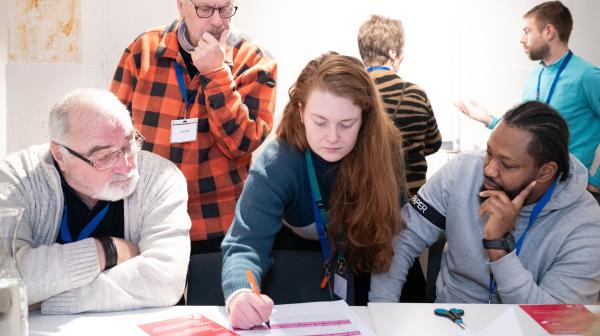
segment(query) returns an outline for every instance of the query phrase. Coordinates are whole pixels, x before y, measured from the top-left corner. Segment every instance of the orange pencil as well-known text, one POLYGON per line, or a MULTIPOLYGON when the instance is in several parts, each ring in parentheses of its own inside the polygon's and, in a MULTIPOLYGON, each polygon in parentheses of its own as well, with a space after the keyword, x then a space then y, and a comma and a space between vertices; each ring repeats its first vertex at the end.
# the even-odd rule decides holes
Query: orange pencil
MULTIPOLYGON (((259 290, 253 274, 249 269, 247 270, 246 271, 246 276, 251 287, 253 292, 254 293, 259 296, 260 299, 261 295, 261 294, 259 290)), ((265 323, 270 330, 271 326, 270 328, 270 322, 268 319, 265 323)))

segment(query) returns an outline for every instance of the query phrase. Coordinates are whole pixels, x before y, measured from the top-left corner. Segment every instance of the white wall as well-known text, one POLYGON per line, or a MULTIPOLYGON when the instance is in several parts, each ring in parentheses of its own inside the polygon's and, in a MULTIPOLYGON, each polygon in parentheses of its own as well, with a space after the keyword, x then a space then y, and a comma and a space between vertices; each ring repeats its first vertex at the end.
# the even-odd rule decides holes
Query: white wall
MULTIPOLYGON (((51 106, 66 93, 78 87, 100 87, 107 88, 120 55, 129 42, 147 28, 169 22, 177 13, 175 1, 156 1, 134 0, 121 1, 113 0, 81 0, 81 63, 10 63, 6 65, 6 86, 8 115, 6 120, 7 134, 7 153, 26 148, 30 145, 47 141, 48 137, 46 125, 47 114, 51 106)), ((2 118, 0 125, 5 125, 2 118)))
MULTIPOLYGON (((430 97, 444 140, 449 141, 460 139, 461 148, 483 147, 489 133, 484 127, 459 115, 452 103, 458 99, 476 99, 495 113, 501 113, 520 101, 522 86, 528 72, 537 66, 524 55, 519 41, 522 27, 522 14, 541 1, 535 0, 421 0, 322 1, 312 0, 238 0, 239 10, 234 19, 236 26, 250 34, 274 55, 279 65, 276 119, 287 101, 287 90, 308 60, 330 49, 359 57, 355 39, 359 25, 371 14, 381 14, 403 20, 406 32, 405 60, 400 69, 400 76, 422 86, 430 97)), ((80 64, 6 64, 7 121, 3 117, 3 59, 0 53, 0 132, 6 124, 9 131, 0 133, 0 156, 4 153, 2 146, 6 137, 8 153, 47 140, 45 121, 49 107, 72 88, 83 86, 107 87, 123 49, 140 33, 150 27, 169 24, 177 14, 176 0, 81 0, 82 55, 80 64)), ((571 0, 564 3, 572 10, 575 22, 571 45, 573 51, 596 65, 600 65, 600 46, 597 42, 600 30, 596 17, 600 10, 600 0, 571 0)), ((433 157, 434 167, 446 160, 444 153, 433 157)))
POLYGON ((278 61, 278 85, 277 110, 281 111, 288 99, 287 90, 297 77, 300 71, 309 60, 322 53, 331 50, 360 58, 356 41, 359 25, 372 14, 392 15, 403 20, 406 32, 404 62, 401 68, 401 76, 424 87, 434 105, 443 134, 450 139, 458 138, 456 113, 440 113, 449 109, 457 92, 456 62, 458 51, 458 24, 455 18, 459 11, 459 0, 437 1, 435 13, 431 11, 431 1, 366 1, 357 6, 357 2, 338 0, 323 1, 311 0, 296 2, 269 0, 253 0, 250 8, 241 8, 239 16, 236 20, 237 25, 246 30, 270 51, 278 61), (263 20, 255 20, 265 12, 278 14, 263 20), (434 28, 432 22, 437 27, 443 27, 445 36, 439 36, 440 29, 434 28), (444 51, 441 58, 439 52, 444 51))
MULTIPOLYGON (((430 98, 444 141, 454 141, 456 150, 460 142, 460 149, 484 148, 490 131, 459 113, 452 104, 456 101, 474 99, 496 114, 501 114, 521 101, 522 88, 528 73, 539 65, 526 57, 519 42, 522 31, 522 15, 542 0, 448 0, 444 1, 428 0, 417 1, 397 0, 382 0, 357 2, 340 0, 319 1, 309 0, 298 2, 271 0, 252 0, 236 14, 236 23, 266 46, 279 62, 277 110, 281 111, 287 100, 287 90, 308 60, 325 51, 332 50, 359 57, 356 37, 359 25, 373 13, 402 19, 405 30, 405 58, 399 71, 402 77, 423 87, 430 98)), ((563 1, 571 10, 575 22, 570 45, 573 51, 596 65, 600 65, 600 46, 597 42, 600 30, 595 13, 600 13, 600 1, 582 0, 563 1)), ((449 155, 442 151, 428 158, 430 175, 449 159, 449 155)))
POLYGON ((0 35, 0 158, 6 153, 6 143, 7 139, 6 132, 6 116, 7 112, 6 97, 6 73, 7 51, 7 16, 7 3, 3 1, 0 4, 0 28, 1 26, 0 35))

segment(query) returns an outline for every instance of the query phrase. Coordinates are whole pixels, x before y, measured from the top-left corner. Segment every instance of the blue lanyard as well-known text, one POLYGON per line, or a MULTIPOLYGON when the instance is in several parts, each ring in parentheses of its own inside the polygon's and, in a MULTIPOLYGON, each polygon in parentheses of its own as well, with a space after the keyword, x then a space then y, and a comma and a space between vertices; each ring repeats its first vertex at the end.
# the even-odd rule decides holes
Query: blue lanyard
POLYGON ((183 71, 180 64, 175 61, 174 60, 174 65, 178 82, 178 85, 183 99, 185 103, 186 111, 186 113, 193 102, 195 94, 191 97, 188 97, 184 79, 183 75, 183 71))
MULTIPOLYGON (((559 79, 560 75, 566 67, 571 59, 573 54, 571 50, 569 50, 568 54, 562 62, 554 78, 546 100, 546 104, 549 104, 553 95, 555 89, 559 79)), ((539 73, 538 78, 536 93, 536 101, 539 101, 540 97, 540 87, 541 77, 544 70, 543 66, 539 73)))
POLYGON ((385 70, 389 71, 390 69, 389 67, 383 66, 370 66, 372 67, 368 67, 367 70, 369 72, 371 72, 375 70, 385 70))
POLYGON ((311 156, 310 149, 305 150, 305 158, 307 165, 311 189, 312 208, 319 238, 323 259, 324 265, 328 265, 330 263, 331 255, 329 242, 327 238, 326 228, 327 218, 327 211, 324 206, 320 192, 311 156))
MULTIPOLYGON (((76 241, 78 241, 89 237, 93 231, 94 231, 105 216, 109 208, 110 202, 89 222, 79 234, 76 241)), ((68 225, 68 221, 67 206, 65 202, 63 214, 61 222, 61 238, 63 242, 68 243, 72 242, 72 239, 68 225)))
MULTIPOLYGON (((535 222, 542 210, 549 201, 558 181, 556 179, 548 189, 543 195, 537 203, 534 208, 529 219, 528 224, 525 230, 522 234, 517 241, 515 248, 517 257, 520 253, 520 251, 525 239, 528 232, 535 222)), ((490 301, 493 294, 497 287, 497 285, 493 278, 491 271, 488 289, 490 301)))

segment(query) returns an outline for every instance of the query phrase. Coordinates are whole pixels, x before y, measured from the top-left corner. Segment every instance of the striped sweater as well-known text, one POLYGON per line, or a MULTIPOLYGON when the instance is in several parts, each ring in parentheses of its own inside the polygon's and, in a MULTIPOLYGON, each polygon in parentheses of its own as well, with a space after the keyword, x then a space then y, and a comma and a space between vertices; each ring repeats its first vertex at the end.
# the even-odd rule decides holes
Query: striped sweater
POLYGON ((441 146, 441 136, 438 130, 437 123, 429 100, 425 92, 418 85, 405 81, 393 72, 388 70, 375 70, 369 73, 379 90, 385 110, 393 119, 394 123, 402 133, 406 170, 406 181, 410 194, 415 194, 426 181, 427 164, 425 156, 435 153, 441 146))

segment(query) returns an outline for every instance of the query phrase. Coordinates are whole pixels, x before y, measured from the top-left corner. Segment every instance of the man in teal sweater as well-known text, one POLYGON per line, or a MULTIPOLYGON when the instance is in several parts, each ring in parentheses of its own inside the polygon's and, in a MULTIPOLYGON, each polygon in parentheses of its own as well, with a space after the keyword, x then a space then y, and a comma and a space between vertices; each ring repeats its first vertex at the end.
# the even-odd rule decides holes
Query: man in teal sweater
MULTIPOLYGON (((569 50, 568 43, 574 22, 570 12, 560 1, 549 1, 536 6, 524 15, 523 35, 521 39, 525 52, 531 60, 540 61, 541 68, 532 72, 524 87, 523 101, 541 101, 551 105, 566 119, 571 136, 568 150, 582 162, 589 172, 588 189, 600 204, 600 174, 594 164, 594 154, 600 151, 600 69, 584 60, 569 50)), ((491 115, 479 105, 459 102, 457 106, 461 111, 470 117, 487 125, 492 130, 498 122, 498 118, 491 115)), ((600 153, 596 160, 600 160, 600 153)))

